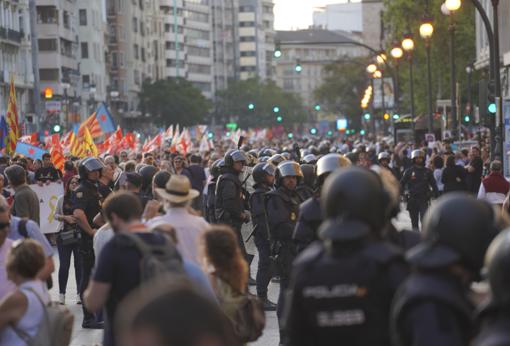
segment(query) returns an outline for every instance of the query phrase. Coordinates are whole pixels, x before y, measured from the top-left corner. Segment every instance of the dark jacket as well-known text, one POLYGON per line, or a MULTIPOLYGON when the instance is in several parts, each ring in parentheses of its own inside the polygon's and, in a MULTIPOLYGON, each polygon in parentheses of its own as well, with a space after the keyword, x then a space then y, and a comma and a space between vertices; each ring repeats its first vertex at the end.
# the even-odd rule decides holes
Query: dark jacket
POLYGON ((298 253, 302 251, 314 241, 318 239, 317 231, 323 220, 319 197, 311 197, 301 204, 299 210, 299 214, 296 226, 293 233, 293 238, 296 244, 298 253))
POLYGON ((256 184, 255 191, 251 194, 250 199, 250 209, 252 220, 253 228, 253 232, 259 234, 263 235, 263 239, 269 239, 269 225, 266 212, 266 208, 265 204, 266 198, 266 193, 270 192, 271 190, 268 186, 256 184))
POLYGON ((467 189, 466 179, 467 175, 467 171, 463 167, 459 165, 452 166, 454 167, 446 166, 443 170, 442 176, 441 180, 444 185, 444 193, 448 192, 457 191, 466 191, 467 189))
POLYGON ((217 222, 227 224, 235 228, 240 228, 243 222, 242 214, 244 211, 244 207, 245 201, 242 186, 237 174, 232 171, 227 171, 219 177, 216 185, 215 202, 215 216, 217 222))
POLYGON ((438 192, 437 185, 435 179, 431 170, 422 166, 414 165, 408 169, 404 172, 403 176, 400 182, 404 192, 407 189, 409 193, 409 199, 422 200, 429 200, 431 196, 438 197, 438 192))

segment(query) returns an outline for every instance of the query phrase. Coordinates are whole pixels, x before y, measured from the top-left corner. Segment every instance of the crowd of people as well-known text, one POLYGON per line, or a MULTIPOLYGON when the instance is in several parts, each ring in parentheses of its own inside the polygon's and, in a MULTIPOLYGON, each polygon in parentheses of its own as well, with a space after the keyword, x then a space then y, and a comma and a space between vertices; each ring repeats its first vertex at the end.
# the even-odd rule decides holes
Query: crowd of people
POLYGON ((49 288, 53 287, 54 255, 58 255, 58 290, 61 307, 74 301, 82 305, 82 329, 104 329, 104 345, 228 346, 245 344, 259 338, 264 327, 264 311, 277 311, 281 345, 470 345, 508 345, 510 273, 505 266, 510 261, 509 200, 510 185, 503 173, 502 161, 490 160, 482 143, 463 150, 447 142, 421 146, 375 140, 301 138, 274 142, 241 141, 233 150, 228 142, 219 142, 211 152, 180 154, 163 149, 153 152, 130 152, 80 159, 68 156, 63 173, 54 168, 48 154, 40 161, 22 157, 0 157, 0 346, 30 345, 41 337, 41 329, 48 328, 49 288), (60 223, 54 234, 41 234, 39 199, 29 184, 63 184, 63 195, 58 199, 54 217, 60 223), (404 204, 409 212, 412 230, 396 229, 395 222, 404 204), (66 287, 73 258, 77 292, 69 292, 66 287), (490 294, 471 291, 472 284, 487 278, 490 294), (279 295, 276 303, 267 298, 270 282, 279 283, 279 295), (257 253, 258 263, 250 269, 257 253), (247 244, 254 242, 256 253, 247 244), (252 285, 256 296, 249 293, 252 285))

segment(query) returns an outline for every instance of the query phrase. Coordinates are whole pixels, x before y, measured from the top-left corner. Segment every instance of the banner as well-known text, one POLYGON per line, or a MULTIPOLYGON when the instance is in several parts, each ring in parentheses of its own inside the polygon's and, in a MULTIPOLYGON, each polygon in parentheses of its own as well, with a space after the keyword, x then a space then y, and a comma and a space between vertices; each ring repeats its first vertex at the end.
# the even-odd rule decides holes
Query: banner
POLYGON ((393 81, 392 78, 384 78, 384 95, 381 87, 382 79, 373 79, 373 107, 376 109, 383 109, 383 99, 384 101, 384 108, 387 110, 393 108, 395 104, 394 101, 395 97, 393 81))
POLYGON ((59 223, 54 217, 56 211, 58 198, 64 193, 64 188, 62 183, 51 183, 48 185, 40 186, 36 184, 30 185, 31 189, 36 193, 39 199, 40 207, 40 229, 42 233, 56 233, 59 223))

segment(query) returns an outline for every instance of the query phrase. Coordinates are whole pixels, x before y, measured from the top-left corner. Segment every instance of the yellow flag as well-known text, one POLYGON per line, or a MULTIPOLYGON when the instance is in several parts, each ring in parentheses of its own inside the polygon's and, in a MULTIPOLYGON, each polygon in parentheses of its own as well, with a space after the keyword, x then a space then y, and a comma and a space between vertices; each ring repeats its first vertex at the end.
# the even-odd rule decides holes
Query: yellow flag
POLYGON ((88 128, 86 126, 84 129, 84 134, 83 138, 84 144, 85 145, 88 156, 98 157, 98 151, 88 128))

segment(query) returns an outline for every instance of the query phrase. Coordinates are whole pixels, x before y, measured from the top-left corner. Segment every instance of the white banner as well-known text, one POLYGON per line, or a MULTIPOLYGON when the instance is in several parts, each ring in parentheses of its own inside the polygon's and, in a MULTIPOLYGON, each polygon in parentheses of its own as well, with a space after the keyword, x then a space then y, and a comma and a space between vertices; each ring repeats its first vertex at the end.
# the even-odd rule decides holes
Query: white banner
POLYGON ((40 186, 36 184, 30 186, 37 195, 39 199, 40 207, 40 229, 42 233, 56 233, 59 223, 54 217, 56 211, 58 198, 64 193, 64 188, 62 183, 51 183, 48 185, 40 186))

